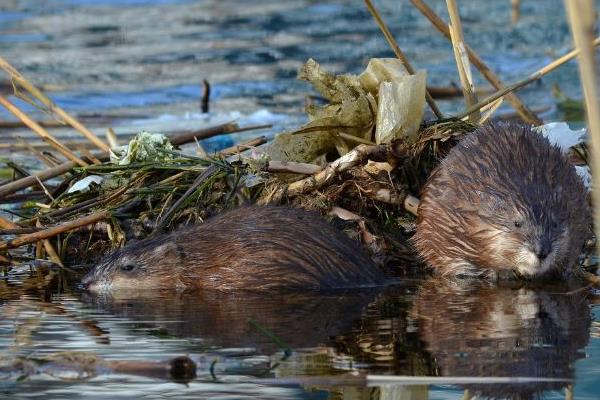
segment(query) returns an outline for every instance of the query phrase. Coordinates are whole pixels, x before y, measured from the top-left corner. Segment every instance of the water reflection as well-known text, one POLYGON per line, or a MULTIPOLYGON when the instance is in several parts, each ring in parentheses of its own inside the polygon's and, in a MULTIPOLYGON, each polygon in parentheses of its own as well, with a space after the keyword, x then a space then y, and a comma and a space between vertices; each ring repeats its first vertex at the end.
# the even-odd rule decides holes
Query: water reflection
POLYGON ((206 347, 251 347, 262 353, 270 354, 280 350, 314 347, 329 342, 330 337, 347 332, 366 306, 375 299, 376 293, 372 291, 356 291, 329 293, 288 293, 284 294, 203 292, 180 293, 174 292, 138 291, 134 293, 120 293, 116 296, 96 297, 88 294, 84 295, 83 300, 113 314, 132 320, 143 320, 145 324, 150 324, 164 335, 191 338, 201 338, 206 347))
MULTIPOLYGON (((582 350, 588 343, 591 318, 585 291, 559 287, 530 288, 524 287, 498 287, 480 282, 471 281, 460 284, 440 279, 432 279, 421 287, 415 299, 414 312, 419 324, 420 335, 433 357, 441 375, 446 376, 471 376, 494 377, 512 376, 574 379, 574 362, 586 356, 582 350)), ((542 391, 563 389, 565 382, 541 382, 533 384, 496 385, 492 384, 466 386, 475 393, 497 398, 533 398, 542 391)))

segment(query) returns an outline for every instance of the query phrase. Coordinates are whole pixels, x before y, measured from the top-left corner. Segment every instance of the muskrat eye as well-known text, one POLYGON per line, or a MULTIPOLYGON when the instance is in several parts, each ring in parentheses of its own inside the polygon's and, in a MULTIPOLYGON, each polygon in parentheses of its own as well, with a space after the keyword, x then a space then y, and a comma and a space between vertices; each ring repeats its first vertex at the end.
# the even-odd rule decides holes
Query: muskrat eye
POLYGON ((522 221, 514 221, 514 226, 517 228, 521 228, 523 224, 522 221))
POLYGON ((120 270, 125 272, 129 272, 133 271, 136 267, 134 264, 125 264, 120 266, 120 270))

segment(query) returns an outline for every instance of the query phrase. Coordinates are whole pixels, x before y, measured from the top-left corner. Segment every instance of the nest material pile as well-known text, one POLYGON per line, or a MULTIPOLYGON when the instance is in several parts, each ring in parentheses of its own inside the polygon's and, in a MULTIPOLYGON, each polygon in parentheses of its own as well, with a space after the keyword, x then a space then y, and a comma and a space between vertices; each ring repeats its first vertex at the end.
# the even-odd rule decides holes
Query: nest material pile
POLYGON ((186 224, 199 223, 216 214, 243 204, 284 204, 318 211, 330 217, 338 227, 362 242, 377 262, 404 261, 406 265, 415 258, 406 240, 412 233, 412 216, 405 209, 405 205, 415 200, 408 194, 417 193, 438 158, 440 150, 452 144, 454 137, 474 128, 472 124, 459 121, 448 121, 429 126, 420 126, 425 101, 423 76, 410 76, 396 60, 373 60, 361 76, 335 76, 323 71, 316 62, 310 59, 300 73, 301 78, 309 80, 325 97, 327 105, 308 105, 310 121, 296 131, 280 134, 266 148, 232 149, 207 157, 181 150, 163 136, 142 132, 123 149, 115 150, 110 160, 85 166, 75 166, 50 195, 51 201, 41 208, 34 208, 28 217, 19 221, 19 227, 36 227, 40 230, 0 245, 4 250, 28 243, 36 243, 36 259, 47 257, 58 263, 66 265, 94 263, 107 252, 133 239, 139 239, 186 224), (49 227, 56 227, 57 234, 44 236, 49 227), (421 110, 415 119, 413 110, 421 110))

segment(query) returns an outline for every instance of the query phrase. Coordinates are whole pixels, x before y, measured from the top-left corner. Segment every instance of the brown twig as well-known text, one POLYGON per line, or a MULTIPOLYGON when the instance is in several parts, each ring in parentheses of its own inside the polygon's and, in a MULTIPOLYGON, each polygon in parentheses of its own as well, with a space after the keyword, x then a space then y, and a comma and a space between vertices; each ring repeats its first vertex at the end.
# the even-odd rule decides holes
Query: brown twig
POLYGON ((305 193, 322 187, 340 173, 346 171, 362 162, 366 158, 375 154, 385 151, 386 146, 378 145, 373 146, 365 145, 359 145, 351 151, 329 164, 320 172, 314 175, 292 183, 288 186, 286 190, 288 197, 293 197, 302 193, 305 193))
MULTIPOLYGON (((391 47, 396 56, 403 64, 409 74, 414 75, 415 71, 407 57, 402 51, 391 33, 382 19, 379 13, 370 0, 364 0, 369 11, 372 15, 381 31, 391 47)), ((425 96, 428 104, 438 119, 440 119, 444 117, 431 95, 426 90, 425 96)))
MULTIPOLYGON (((504 90, 504 83, 494 74, 480 57, 465 43, 465 48, 467 52, 469 59, 488 81, 498 90, 504 90)), ((449 40, 451 40, 450 31, 445 22, 422 0, 410 0, 413 5, 449 40)), ((519 113, 523 119, 527 122, 535 125, 539 125, 543 123, 518 97, 515 93, 506 93, 507 99, 511 104, 519 113)))
POLYGON ((202 84, 203 89, 202 93, 201 102, 201 112, 203 113, 207 113, 209 112, 210 92, 210 86, 209 82, 205 79, 203 79, 202 84))
POLYGON ((77 228, 95 223, 102 220, 110 218, 111 214, 109 210, 104 210, 65 223, 30 234, 22 235, 12 240, 4 242, 0 242, 0 250, 3 250, 20 247, 24 245, 36 242, 41 240, 48 239, 57 235, 77 228))
POLYGON ((289 161, 269 161, 266 168, 267 171, 276 173, 281 172, 301 174, 308 175, 312 175, 319 172, 323 170, 323 167, 315 164, 302 163, 289 161))
POLYGON ((263 144, 267 142, 266 136, 261 136, 256 138, 246 141, 224 149, 219 152, 219 154, 226 157, 229 156, 234 155, 241 152, 263 144))

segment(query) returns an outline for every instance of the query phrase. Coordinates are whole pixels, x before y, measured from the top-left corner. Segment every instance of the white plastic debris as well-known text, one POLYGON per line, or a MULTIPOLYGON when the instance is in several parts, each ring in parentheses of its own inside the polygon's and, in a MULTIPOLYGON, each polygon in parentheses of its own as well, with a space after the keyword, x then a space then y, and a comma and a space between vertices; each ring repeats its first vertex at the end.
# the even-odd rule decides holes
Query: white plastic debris
MULTIPOLYGON (((577 130, 571 130, 566 122, 552 122, 541 126, 533 128, 533 130, 540 133, 548 139, 553 144, 558 145, 563 153, 568 153, 571 147, 575 146, 585 141, 587 134, 585 128, 577 130)), ((584 184, 587 188, 591 188, 592 183, 590 170, 588 166, 576 166, 575 168, 577 173, 581 177, 584 184)))
POLYGON ((425 100, 425 90, 426 75, 425 71, 419 71, 414 75, 407 75, 398 77, 393 81, 389 81, 381 82, 379 87, 377 121, 375 136, 375 143, 388 143, 393 139, 402 137, 411 143, 416 137, 423 117, 425 100))
POLYGON ((76 182, 68 189, 67 193, 86 192, 90 190, 90 185, 95 184, 100 185, 105 179, 104 177, 96 175, 90 175, 76 182))
POLYGON ((559 146, 564 153, 568 152, 571 147, 585 141, 586 136, 586 132, 585 128, 577 130, 571 130, 566 122, 552 122, 533 128, 533 129, 549 139, 550 142, 559 146))

